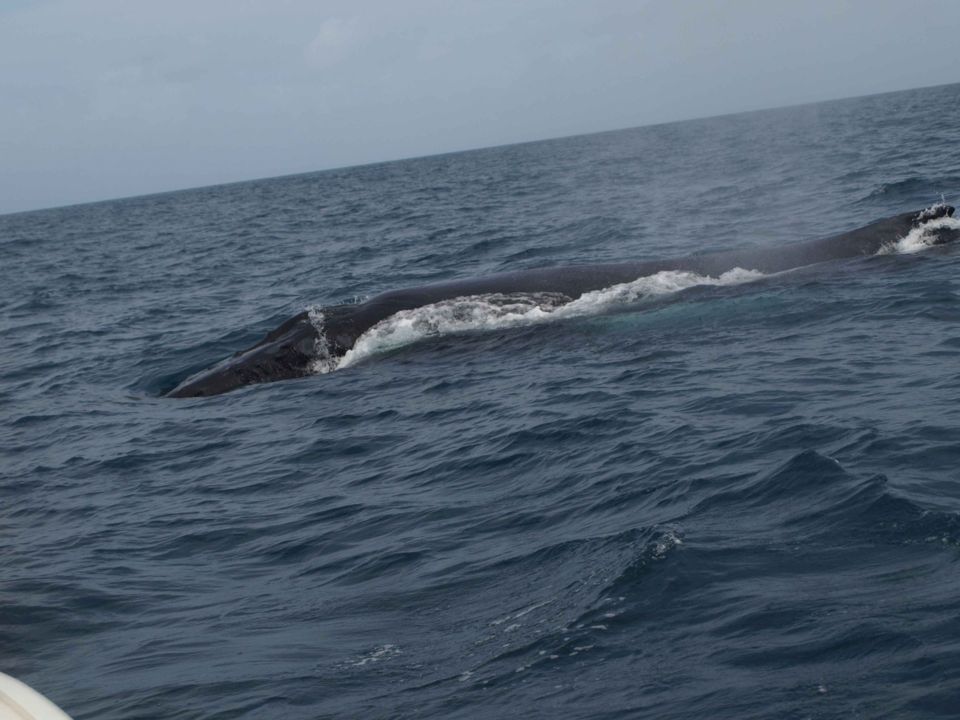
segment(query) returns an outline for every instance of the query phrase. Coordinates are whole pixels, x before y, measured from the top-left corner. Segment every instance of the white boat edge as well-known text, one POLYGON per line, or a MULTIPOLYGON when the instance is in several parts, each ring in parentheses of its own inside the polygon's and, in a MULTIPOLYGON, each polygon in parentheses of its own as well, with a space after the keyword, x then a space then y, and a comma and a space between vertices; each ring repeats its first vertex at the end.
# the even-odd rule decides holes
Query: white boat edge
POLYGON ((51 701, 25 683, 10 676, 0 672, 0 720, 71 720, 69 716, 51 701))

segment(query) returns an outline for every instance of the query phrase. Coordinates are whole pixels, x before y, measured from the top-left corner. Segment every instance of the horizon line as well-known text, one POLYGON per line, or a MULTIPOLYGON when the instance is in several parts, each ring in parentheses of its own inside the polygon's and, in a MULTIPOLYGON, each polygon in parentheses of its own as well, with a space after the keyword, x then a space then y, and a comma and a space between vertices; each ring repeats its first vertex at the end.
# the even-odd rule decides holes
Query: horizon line
POLYGON ((534 139, 512 141, 496 145, 484 145, 419 155, 404 156, 354 164, 333 166, 311 170, 219 182, 201 185, 177 188, 132 195, 89 200, 61 205, 45 206, 0 213, 0 218, 15 215, 66 209, 90 205, 152 197, 250 183, 291 178, 430 158, 547 142, 661 126, 789 109, 875 97, 919 90, 925 90, 960 85, 960 81, 956 81, 848 96, 836 97, 720 113, 712 115, 688 117, 662 121, 534 139))

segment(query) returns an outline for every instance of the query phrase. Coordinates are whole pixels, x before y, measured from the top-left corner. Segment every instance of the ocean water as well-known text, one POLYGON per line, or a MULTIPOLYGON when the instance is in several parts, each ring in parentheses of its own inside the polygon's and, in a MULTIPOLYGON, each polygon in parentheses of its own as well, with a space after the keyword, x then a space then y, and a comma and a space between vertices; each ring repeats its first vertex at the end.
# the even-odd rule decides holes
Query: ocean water
POLYGON ((796 241, 840 232, 886 216, 960 199, 960 85, 642 128, 0 217, 0 668, 40 689, 77 718, 954 718, 960 712, 960 248, 952 245, 821 264, 771 276, 648 279, 581 312, 519 321, 489 308, 382 328, 335 371, 186 401, 161 397, 185 377, 252 343, 297 311, 427 282, 540 266, 657 258, 796 241))

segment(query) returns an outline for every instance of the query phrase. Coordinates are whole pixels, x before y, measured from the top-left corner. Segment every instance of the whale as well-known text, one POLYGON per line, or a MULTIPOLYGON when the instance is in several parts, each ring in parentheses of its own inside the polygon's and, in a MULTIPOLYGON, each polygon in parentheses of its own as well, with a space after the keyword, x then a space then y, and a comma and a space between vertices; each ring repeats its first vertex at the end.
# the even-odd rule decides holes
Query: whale
POLYGON ((327 356, 337 359, 347 353, 364 333, 393 315, 448 300, 478 296, 544 295, 554 307, 577 299, 586 293, 633 281, 665 271, 684 271, 714 277, 737 268, 770 274, 834 260, 875 255, 922 226, 930 228, 927 243, 933 246, 957 239, 957 229, 937 227, 932 221, 953 216, 954 207, 941 203, 926 209, 900 214, 831 236, 793 244, 692 255, 680 258, 536 268, 435 283, 383 292, 363 302, 322 307, 322 320, 308 310, 292 316, 252 346, 181 382, 166 397, 181 398, 219 395, 244 386, 314 375, 312 368, 320 347, 327 356))

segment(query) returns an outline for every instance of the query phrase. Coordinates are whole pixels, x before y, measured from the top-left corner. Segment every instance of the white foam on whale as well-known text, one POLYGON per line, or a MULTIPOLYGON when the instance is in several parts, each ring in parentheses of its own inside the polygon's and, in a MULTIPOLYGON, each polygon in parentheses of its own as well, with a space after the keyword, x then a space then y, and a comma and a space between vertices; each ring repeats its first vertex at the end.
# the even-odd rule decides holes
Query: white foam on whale
POLYGON ((948 216, 943 216, 926 222, 922 222, 912 229, 903 237, 881 248, 878 254, 911 254, 925 250, 937 244, 938 240, 937 231, 944 230, 960 230, 960 219, 948 216))
MULTIPOLYGON (((311 371, 317 374, 348 367, 366 358, 431 337, 458 333, 528 326, 546 322, 601 313, 613 307, 630 304, 648 298, 667 295, 698 286, 736 285, 756 280, 766 275, 757 271, 735 268, 716 278, 685 271, 664 271, 632 281, 585 293, 573 301, 560 293, 526 293, 481 295, 456 298, 396 313, 370 328, 359 337, 352 348, 340 358, 332 358, 321 339, 311 371)), ((310 316, 323 338, 322 308, 310 308, 310 316)))

